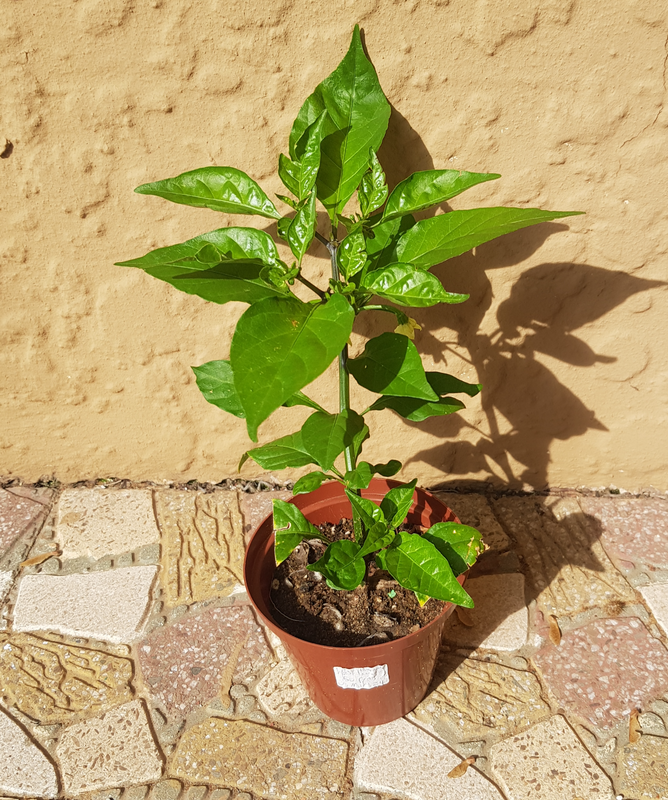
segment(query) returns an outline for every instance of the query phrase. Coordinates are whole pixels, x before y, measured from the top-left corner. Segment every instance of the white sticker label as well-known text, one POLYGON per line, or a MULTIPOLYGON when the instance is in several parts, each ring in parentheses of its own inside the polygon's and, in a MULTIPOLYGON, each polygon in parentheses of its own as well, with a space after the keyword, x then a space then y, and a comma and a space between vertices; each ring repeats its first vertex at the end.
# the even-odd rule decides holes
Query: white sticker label
POLYGON ((347 669, 340 667, 334 667, 334 671, 337 685, 341 688, 358 690, 371 689, 389 683, 388 665, 377 665, 379 666, 347 669))

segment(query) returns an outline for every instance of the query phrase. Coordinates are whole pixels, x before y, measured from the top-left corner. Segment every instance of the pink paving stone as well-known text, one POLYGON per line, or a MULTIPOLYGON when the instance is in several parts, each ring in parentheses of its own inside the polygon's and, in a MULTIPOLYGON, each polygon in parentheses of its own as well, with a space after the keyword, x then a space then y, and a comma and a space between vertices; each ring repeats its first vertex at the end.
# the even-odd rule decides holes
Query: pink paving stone
POLYGON ((183 717, 196 708, 210 702, 222 691, 225 696, 231 683, 245 683, 261 678, 275 660, 262 631, 258 625, 249 606, 233 606, 226 608, 211 608, 199 614, 192 614, 150 636, 138 645, 139 659, 144 680, 151 694, 163 703, 170 718, 183 717))
POLYGON ((540 650, 534 658, 550 689, 570 710, 602 728, 608 728, 629 714, 635 708, 644 708, 650 701, 663 695, 668 689, 668 652, 662 644, 651 636, 640 620, 636 618, 596 619, 583 626, 564 633, 560 646, 549 645, 540 650))
POLYGON ((607 552, 619 568, 628 570, 635 564, 642 564, 662 568, 668 568, 668 501, 657 498, 627 498, 585 497, 580 499, 580 505, 586 514, 600 521, 602 528, 602 543, 607 552))
POLYGON ((17 539, 33 525, 41 524, 46 513, 46 507, 40 502, 17 495, 0 488, 0 558, 4 555, 17 539))

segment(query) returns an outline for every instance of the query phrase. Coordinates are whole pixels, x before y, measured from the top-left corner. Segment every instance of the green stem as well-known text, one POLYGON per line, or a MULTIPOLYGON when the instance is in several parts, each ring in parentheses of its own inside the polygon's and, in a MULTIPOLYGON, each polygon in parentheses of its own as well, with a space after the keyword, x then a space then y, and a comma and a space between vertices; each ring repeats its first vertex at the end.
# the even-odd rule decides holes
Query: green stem
POLYGON ((301 273, 296 276, 296 279, 306 286, 310 289, 322 299, 326 297, 325 293, 307 279, 301 275, 301 273))
POLYGON ((373 304, 371 305, 365 305, 360 308, 360 311, 382 311, 394 314, 400 324, 405 324, 408 319, 407 315, 403 312, 393 307, 381 304, 373 304))

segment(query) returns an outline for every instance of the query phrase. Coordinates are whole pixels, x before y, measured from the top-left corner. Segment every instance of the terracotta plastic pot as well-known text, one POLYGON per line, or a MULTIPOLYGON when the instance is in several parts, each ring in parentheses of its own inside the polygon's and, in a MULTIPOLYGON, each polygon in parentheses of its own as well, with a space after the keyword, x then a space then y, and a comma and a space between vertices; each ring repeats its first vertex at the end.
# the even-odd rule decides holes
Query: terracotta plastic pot
MULTIPOLYGON (((424 697, 432 677, 441 641, 444 624, 455 607, 448 603, 440 615, 418 631, 397 640, 366 647, 330 647, 301 640, 287 633, 275 622, 269 597, 272 578, 275 569, 273 520, 271 514, 260 525, 251 538, 244 561, 244 579, 251 602, 264 622, 281 640, 313 702, 330 718, 354 726, 376 726, 404 716, 419 704, 424 697)), ((323 522, 338 523, 341 517, 351 517, 351 508, 340 484, 333 482, 324 485, 312 493, 295 497, 291 500, 311 522, 317 525, 323 522)), ((417 488, 415 501, 408 515, 408 522, 428 527, 440 521, 459 521, 451 510, 428 492, 417 488)), ((375 478, 369 488, 363 491, 363 496, 379 503, 388 490, 400 484, 375 478)), ((457 578, 462 585, 466 575, 457 578)))

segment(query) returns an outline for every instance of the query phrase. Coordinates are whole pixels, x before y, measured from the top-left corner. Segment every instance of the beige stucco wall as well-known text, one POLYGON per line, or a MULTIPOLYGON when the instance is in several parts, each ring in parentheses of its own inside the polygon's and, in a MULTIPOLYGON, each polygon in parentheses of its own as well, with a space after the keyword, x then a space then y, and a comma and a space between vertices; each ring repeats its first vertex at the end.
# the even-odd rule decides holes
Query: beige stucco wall
MULTIPOLYGON (((503 204, 586 211, 586 215, 512 234, 436 269, 448 289, 472 294, 467 304, 415 312, 424 329, 416 341, 430 363, 485 385, 484 399, 471 400, 464 414, 410 426, 389 412, 374 417, 369 459, 403 458, 406 477, 418 476, 423 486, 466 477, 514 484, 668 489, 668 332, 666 274, 668 242, 668 107, 666 110, 667 4, 651 0, 340 0, 325 4, 304 0, 278 0, 270 4, 240 0, 2 0, 0 140, 13 143, 0 162, 1 377, 0 474, 32 480, 51 474, 64 481, 111 475, 135 479, 216 480, 235 475, 239 455, 249 446, 244 424, 203 401, 189 366, 228 356, 230 334, 243 306, 210 304, 114 263, 227 224, 264 225, 261 217, 235 219, 133 194, 135 185, 215 163, 243 168, 271 193, 282 191, 274 169, 302 100, 341 60, 357 20, 394 111, 381 157, 393 184, 414 169, 454 167, 502 173, 502 180, 474 188, 452 202, 452 208, 503 204)), ((303 409, 282 410, 260 429, 264 442, 300 427, 303 409)), ((352 339, 357 352, 368 334, 392 328, 386 319, 362 323, 352 339)), ((333 374, 317 380, 320 396, 333 408, 336 392, 333 374)), ((311 275, 326 277, 325 251, 313 248, 311 275)), ((261 474, 250 462, 243 475, 261 474)))

